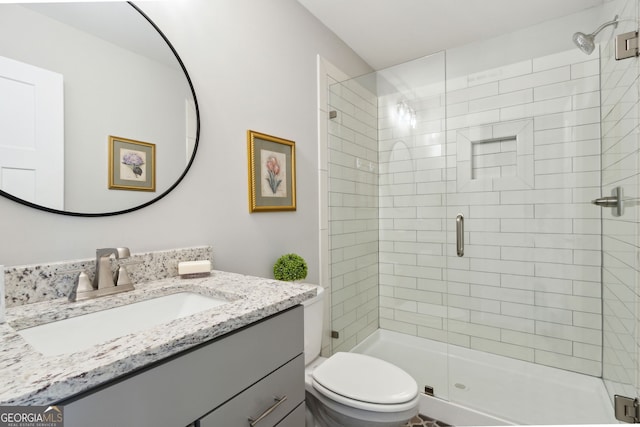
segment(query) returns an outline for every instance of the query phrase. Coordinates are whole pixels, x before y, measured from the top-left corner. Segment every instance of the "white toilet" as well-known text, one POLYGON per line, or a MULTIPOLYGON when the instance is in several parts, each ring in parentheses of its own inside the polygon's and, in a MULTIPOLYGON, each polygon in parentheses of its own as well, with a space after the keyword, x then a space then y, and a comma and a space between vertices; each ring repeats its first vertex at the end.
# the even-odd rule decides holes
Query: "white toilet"
POLYGON ((304 302, 304 336, 306 405, 307 409, 306 427, 397 427, 404 424, 418 413, 419 396, 417 383, 410 375, 396 366, 385 361, 366 355, 355 353, 339 352, 328 358, 320 357, 323 321, 323 308, 324 290, 319 286, 317 296, 304 302))

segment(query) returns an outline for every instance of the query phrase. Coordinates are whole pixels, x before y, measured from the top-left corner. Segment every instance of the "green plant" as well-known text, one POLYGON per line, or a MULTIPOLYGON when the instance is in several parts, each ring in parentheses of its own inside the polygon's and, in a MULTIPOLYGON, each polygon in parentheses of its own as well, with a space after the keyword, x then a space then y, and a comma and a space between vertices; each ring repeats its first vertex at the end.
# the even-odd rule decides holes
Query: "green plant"
POLYGON ((299 255, 291 253, 283 255, 277 260, 273 267, 274 278, 278 280, 288 281, 301 280, 306 278, 308 269, 305 260, 299 255))

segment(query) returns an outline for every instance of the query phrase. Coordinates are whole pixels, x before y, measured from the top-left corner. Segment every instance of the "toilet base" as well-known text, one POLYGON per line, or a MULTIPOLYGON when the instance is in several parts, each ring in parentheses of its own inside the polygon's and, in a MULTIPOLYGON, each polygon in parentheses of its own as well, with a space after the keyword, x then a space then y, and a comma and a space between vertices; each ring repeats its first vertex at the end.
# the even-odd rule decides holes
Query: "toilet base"
POLYGON ((342 427, 346 426, 353 427, 399 427, 405 424, 418 413, 418 405, 411 409, 406 411, 390 413, 373 412, 352 408, 348 408, 350 415, 344 414, 344 408, 339 412, 335 407, 340 405, 325 398, 314 390, 307 390, 305 394, 306 404, 306 427, 342 427))

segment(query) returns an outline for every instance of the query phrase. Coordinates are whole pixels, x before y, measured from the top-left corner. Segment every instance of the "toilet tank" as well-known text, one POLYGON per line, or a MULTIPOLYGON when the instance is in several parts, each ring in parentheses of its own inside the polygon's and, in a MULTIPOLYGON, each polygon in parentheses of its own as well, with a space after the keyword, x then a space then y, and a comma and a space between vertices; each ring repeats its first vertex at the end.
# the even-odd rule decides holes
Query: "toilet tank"
POLYGON ((322 342, 323 314, 324 289, 321 287, 317 287, 317 296, 302 302, 304 309, 304 347, 305 365, 316 359, 320 355, 322 342))

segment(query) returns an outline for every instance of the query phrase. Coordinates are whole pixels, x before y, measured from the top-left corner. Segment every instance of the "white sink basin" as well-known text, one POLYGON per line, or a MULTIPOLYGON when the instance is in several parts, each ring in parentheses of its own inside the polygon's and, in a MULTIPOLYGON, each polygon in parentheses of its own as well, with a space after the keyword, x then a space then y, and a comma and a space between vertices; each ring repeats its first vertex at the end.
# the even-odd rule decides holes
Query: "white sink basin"
POLYGON ((215 307, 225 304, 227 300, 187 292, 183 292, 164 296, 62 320, 18 331, 21 336, 33 347, 39 352, 47 356, 73 353, 107 341, 116 338, 144 330, 215 307))

